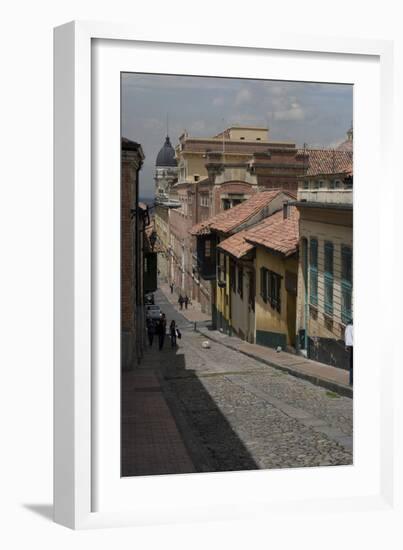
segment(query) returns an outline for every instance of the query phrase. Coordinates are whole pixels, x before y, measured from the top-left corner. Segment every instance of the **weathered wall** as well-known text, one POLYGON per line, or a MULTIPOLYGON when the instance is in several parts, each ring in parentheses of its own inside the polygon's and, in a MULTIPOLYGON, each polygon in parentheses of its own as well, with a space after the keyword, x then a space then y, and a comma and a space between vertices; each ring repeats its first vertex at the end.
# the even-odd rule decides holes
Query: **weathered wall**
POLYGON ((309 238, 316 238, 318 242, 318 304, 314 306, 309 305, 309 269, 308 273, 308 305, 307 312, 305 312, 305 296, 306 292, 303 274, 302 255, 299 270, 298 296, 297 303, 297 330, 305 328, 305 317, 307 317, 307 327, 309 350, 310 357, 326 363, 348 369, 348 357, 344 348, 344 325, 341 314, 341 249, 342 245, 353 247, 352 212, 339 211, 341 212, 306 208, 301 211, 300 228, 300 237, 308 240, 308 265, 309 263, 309 238), (331 316, 325 314, 324 303, 324 244, 326 240, 332 242, 334 247, 333 274, 333 312, 331 316), (322 221, 314 221, 316 218, 322 221))
POLYGON ((253 343, 255 336, 255 318, 253 309, 249 305, 249 284, 248 271, 244 266, 243 273, 242 296, 238 289, 238 276, 240 264, 237 261, 235 272, 236 278, 235 291, 231 289, 231 323, 234 331, 240 338, 253 343))
POLYGON ((159 279, 167 283, 169 272, 169 208, 157 205, 155 209, 155 213, 154 220, 156 233, 161 247, 161 251, 158 255, 157 260, 157 268, 159 272, 159 279))
POLYGON ((121 365, 123 369, 133 368, 139 361, 142 355, 143 347, 142 316, 142 292, 143 288, 142 279, 143 273, 140 240, 140 223, 138 215, 132 218, 131 211, 137 211, 138 199, 138 190, 137 171, 140 167, 144 157, 141 148, 137 143, 122 140, 121 165, 122 169, 121 184, 121 365))
POLYGON ((298 268, 298 262, 295 257, 284 259, 282 256, 273 254, 261 247, 257 247, 256 252, 255 266, 256 270, 256 308, 255 312, 256 320, 256 343, 273 347, 280 346, 284 348, 286 345, 295 346, 295 338, 291 336, 289 332, 289 323, 293 324, 296 322, 290 317, 296 315, 296 307, 290 309, 290 302, 293 298, 288 296, 285 283, 286 271, 297 274, 298 268), (281 301, 281 308, 279 312, 272 308, 269 302, 265 303, 261 295, 261 284, 260 269, 263 267, 282 276, 280 291, 281 301))
POLYGON ((230 287, 229 264, 229 259, 226 255, 220 254, 222 263, 225 269, 225 273, 220 278, 225 282, 225 286, 219 286, 218 281, 216 287, 216 304, 215 304, 217 316, 217 328, 231 334, 230 309, 230 287))

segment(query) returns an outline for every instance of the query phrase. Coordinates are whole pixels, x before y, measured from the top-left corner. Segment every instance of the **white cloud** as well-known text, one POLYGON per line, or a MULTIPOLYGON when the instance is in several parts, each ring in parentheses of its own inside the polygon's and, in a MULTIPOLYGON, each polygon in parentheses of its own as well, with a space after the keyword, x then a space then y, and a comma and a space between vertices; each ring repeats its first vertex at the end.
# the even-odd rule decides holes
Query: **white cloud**
POLYGON ((280 121, 299 121, 305 119, 305 112, 301 105, 296 97, 279 96, 272 99, 272 109, 268 113, 269 117, 273 120, 280 121))
POLYGON ((246 112, 240 112, 233 115, 230 120, 230 123, 235 125, 239 124, 239 125, 243 124, 245 125, 249 124, 254 125, 265 125, 267 121, 263 116, 258 115, 246 112))
POLYGON ((237 94, 235 100, 235 105, 239 105, 252 102, 251 101, 253 96, 249 89, 245 88, 242 88, 237 94))
POLYGON ((221 96, 218 96, 214 98, 212 102, 214 106, 221 106, 225 103, 225 99, 221 96))
POLYGON ((122 83, 124 91, 142 92, 146 91, 155 93, 159 91, 174 90, 181 91, 187 89, 191 89, 198 93, 202 91, 211 90, 219 92, 233 91, 236 85, 232 79, 216 77, 164 75, 137 73, 122 73, 122 83))
POLYGON ((279 84, 273 84, 266 90, 268 91, 270 96, 279 96, 284 95, 286 94, 288 90, 288 86, 279 84))
POLYGON ((296 102, 291 104, 290 108, 285 110, 281 110, 274 113, 274 120, 282 120, 293 121, 302 120, 306 117, 304 111, 300 105, 296 102))
POLYGON ((204 120, 194 120, 196 121, 192 121, 192 122, 187 129, 190 134, 194 134, 196 133, 205 131, 206 127, 206 124, 204 120))
POLYGON ((157 118, 151 117, 144 120, 143 125, 144 129, 151 130, 161 130, 165 127, 164 126, 163 120, 157 118))

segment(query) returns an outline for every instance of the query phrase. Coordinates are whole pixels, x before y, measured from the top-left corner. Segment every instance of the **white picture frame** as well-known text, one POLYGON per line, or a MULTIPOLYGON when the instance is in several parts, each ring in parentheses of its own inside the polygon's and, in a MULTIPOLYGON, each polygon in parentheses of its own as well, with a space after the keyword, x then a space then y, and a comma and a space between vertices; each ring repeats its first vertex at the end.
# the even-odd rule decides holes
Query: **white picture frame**
POLYGON ((54 491, 55 521, 75 529, 111 526, 253 517, 307 511, 313 515, 327 511, 393 511, 394 496, 393 375, 396 359, 393 348, 381 349, 381 342, 387 340, 387 326, 370 327, 367 293, 372 291, 377 309, 386 311, 391 307, 384 290, 393 284, 393 273, 380 271, 381 260, 394 249, 389 238, 394 229, 386 205, 394 201, 394 186, 385 187, 382 204, 373 195, 381 171, 392 182, 391 164, 393 125, 393 44, 386 41, 330 38, 273 34, 251 41, 220 36, 213 45, 203 44, 184 32, 179 42, 177 36, 152 36, 152 32, 125 25, 74 21, 55 29, 54 51, 55 113, 55 274, 54 491), (335 75, 350 74, 349 82, 354 83, 355 178, 361 207, 355 214, 356 260, 359 272, 372 257, 371 272, 361 279, 355 295, 355 317, 363 320, 356 330, 357 362, 365 362, 367 368, 355 375, 355 415, 354 466, 284 471, 240 472, 120 479, 115 464, 120 450, 117 421, 119 390, 117 355, 118 347, 116 276, 119 270, 119 229, 116 195, 119 184, 120 141, 114 141, 120 129, 120 112, 116 103, 116 76, 125 71, 206 74, 232 76, 285 78, 285 66, 294 60, 294 79, 340 81, 341 76, 329 79, 329 63, 335 75), (99 336, 109 329, 113 334, 107 347, 102 347, 99 336), (260 69, 268 58, 271 62, 270 75, 260 69), (98 186, 103 177, 118 185, 98 186), (106 373, 106 356, 116 369, 106 373), (111 406, 112 415, 105 415, 105 402, 111 406), (376 207, 376 217, 372 220, 366 215, 376 207), (379 279, 383 283, 373 291, 373 285, 379 279), (163 50, 169 51, 169 57, 160 58, 163 50), (107 117, 103 106, 110 101, 107 117), (368 122, 368 113, 372 109, 373 120, 368 122), (99 222, 108 218, 109 227, 99 222), (368 422, 375 433, 368 433, 368 422), (384 363, 380 369, 381 350, 384 363), (361 182, 366 181, 367 194, 361 182))

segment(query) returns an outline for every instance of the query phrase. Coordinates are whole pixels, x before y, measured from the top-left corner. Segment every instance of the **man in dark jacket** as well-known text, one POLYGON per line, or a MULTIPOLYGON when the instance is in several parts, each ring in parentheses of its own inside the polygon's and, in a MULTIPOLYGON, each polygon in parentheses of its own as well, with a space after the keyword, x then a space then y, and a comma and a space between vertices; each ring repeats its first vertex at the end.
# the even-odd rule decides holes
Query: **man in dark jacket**
POLYGON ((166 317, 164 313, 161 313, 161 316, 158 322, 157 329, 158 336, 159 340, 159 350, 162 350, 164 343, 165 336, 166 332, 166 317))
POLYGON ((154 335, 156 331, 155 323, 153 319, 148 319, 147 322, 147 333, 149 342, 149 346, 152 347, 154 335))

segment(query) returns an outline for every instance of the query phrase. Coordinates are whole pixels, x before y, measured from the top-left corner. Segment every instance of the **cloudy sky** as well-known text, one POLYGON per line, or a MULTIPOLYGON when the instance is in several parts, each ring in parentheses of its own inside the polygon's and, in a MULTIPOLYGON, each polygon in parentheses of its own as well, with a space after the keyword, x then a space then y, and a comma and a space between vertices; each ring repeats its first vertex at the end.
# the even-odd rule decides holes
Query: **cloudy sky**
POLYGON ((171 141, 174 147, 185 128, 190 135, 197 137, 211 137, 230 125, 253 125, 270 127, 269 140, 286 140, 301 145, 305 142, 310 146, 334 146, 344 140, 353 118, 353 90, 351 85, 198 77, 138 74, 122 74, 122 135, 142 144, 146 159, 141 174, 141 195, 146 198, 154 195, 153 175, 156 157, 164 142, 167 131, 167 117, 171 141))

